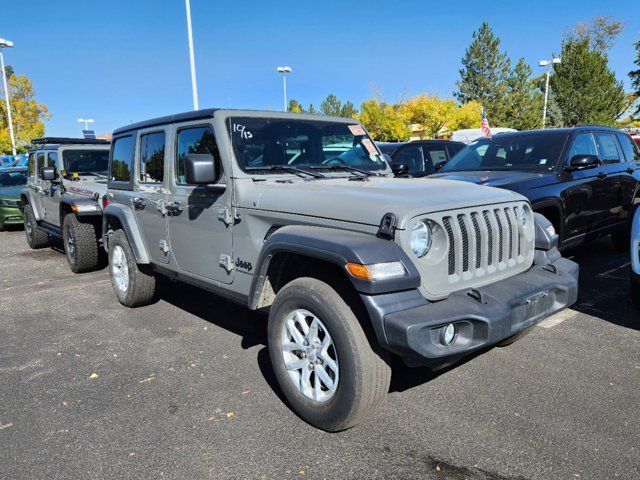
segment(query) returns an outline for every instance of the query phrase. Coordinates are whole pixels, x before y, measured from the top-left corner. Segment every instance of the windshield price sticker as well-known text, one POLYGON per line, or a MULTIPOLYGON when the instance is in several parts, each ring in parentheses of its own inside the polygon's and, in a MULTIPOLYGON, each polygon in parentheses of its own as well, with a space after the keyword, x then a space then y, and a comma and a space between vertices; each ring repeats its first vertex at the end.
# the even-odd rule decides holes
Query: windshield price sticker
POLYGON ((375 146, 371 140, 367 138, 362 141, 362 143, 370 155, 377 155, 378 153, 375 146))
POLYGON ((348 127, 353 136, 361 136, 365 135, 365 133, 364 128, 360 125, 348 125, 348 127))

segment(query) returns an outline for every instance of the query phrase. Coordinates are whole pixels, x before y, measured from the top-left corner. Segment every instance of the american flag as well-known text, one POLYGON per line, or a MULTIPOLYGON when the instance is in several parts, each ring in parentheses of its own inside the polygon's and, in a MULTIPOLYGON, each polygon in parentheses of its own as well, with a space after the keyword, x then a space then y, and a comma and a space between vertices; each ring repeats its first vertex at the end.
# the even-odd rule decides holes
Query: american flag
POLYGON ((485 138, 491 138, 491 132, 489 122, 486 116, 484 107, 482 108, 481 119, 481 123, 482 133, 485 138))

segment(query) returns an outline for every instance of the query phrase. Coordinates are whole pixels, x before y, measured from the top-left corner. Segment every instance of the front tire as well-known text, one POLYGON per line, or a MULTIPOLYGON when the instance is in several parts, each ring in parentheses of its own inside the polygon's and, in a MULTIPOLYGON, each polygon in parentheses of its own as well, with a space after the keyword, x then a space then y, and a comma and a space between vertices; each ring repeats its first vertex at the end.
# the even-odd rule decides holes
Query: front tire
POLYGON ((151 268, 146 265, 138 265, 125 234, 122 230, 116 230, 109 238, 109 271, 113 287, 117 297, 122 305, 132 308, 147 305, 152 302, 155 294, 156 279, 151 268))
POLYGON ((40 249, 49 246, 49 235, 37 229, 37 223, 31 205, 27 204, 24 208, 23 214, 25 231, 27 242, 31 249, 40 249))
POLYGON ((271 361, 278 382, 286 398, 295 412, 306 421, 317 428, 333 432, 348 429, 361 422, 375 411, 383 401, 389 389, 391 371, 388 360, 373 349, 358 318, 340 295, 328 284, 314 278, 299 278, 289 283, 278 292, 270 311, 268 329, 268 342, 271 361))
POLYGON ((63 240, 65 251, 70 268, 75 273, 82 273, 97 270, 99 266, 100 259, 98 238, 95 224, 90 221, 82 221, 73 214, 68 214, 64 217, 63 226, 63 240))

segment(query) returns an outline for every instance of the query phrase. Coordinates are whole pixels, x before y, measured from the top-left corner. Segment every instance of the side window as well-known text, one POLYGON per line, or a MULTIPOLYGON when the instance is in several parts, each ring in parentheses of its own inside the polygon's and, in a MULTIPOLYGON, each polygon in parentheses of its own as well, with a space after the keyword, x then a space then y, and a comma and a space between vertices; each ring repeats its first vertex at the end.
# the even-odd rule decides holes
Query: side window
POLYGON ((179 184, 186 184, 185 177, 184 159, 186 155, 193 154, 212 154, 220 166, 220 157, 212 126, 200 126, 181 129, 177 132, 176 171, 176 182, 179 184))
POLYGON ((57 152, 48 152, 47 154, 46 161, 44 166, 49 167, 53 167, 57 177, 57 164, 58 156, 57 152))
POLYGON ((122 182, 130 182, 132 174, 135 145, 135 137, 131 136, 124 136, 116 139, 113 144, 111 168, 110 177, 111 181, 122 182))
POLYGON ((457 145, 448 145, 447 147, 449 155, 449 158, 453 157, 456 154, 461 150, 462 150, 463 146, 460 146, 456 144, 457 145))
POLYGON ((162 183, 164 176, 165 144, 165 132, 155 132, 140 136, 140 172, 139 181, 145 183, 162 183))
POLYGON ((28 165, 28 175, 32 177, 35 175, 36 167, 36 156, 35 152, 31 152, 30 154, 29 152, 28 165))
POLYGON ((434 171, 436 165, 441 164, 447 161, 448 159, 447 153, 445 145, 440 145, 436 146, 430 146, 426 147, 426 154, 430 163, 429 168, 430 171, 434 171))
POLYGON ((634 143, 632 139, 627 135, 622 133, 618 133, 617 136, 622 146, 626 162, 640 162, 640 154, 637 147, 634 143))
POLYGON ((45 156, 44 152, 38 152, 37 155, 37 160, 38 170, 36 175, 39 179, 41 175, 41 170, 44 165, 45 157, 45 156))
POLYGON ((415 145, 406 147, 400 150, 393 160, 393 164, 406 164, 409 169, 409 173, 416 173, 424 171, 424 159, 422 149, 420 145, 415 145))
POLYGON ((618 163, 621 161, 617 146, 616 141, 613 135, 609 133, 596 133, 595 136, 597 146, 600 154, 600 158, 604 164, 611 163, 618 163))
POLYGON ((591 134, 589 133, 581 133, 576 136, 567 157, 568 163, 575 155, 597 155, 596 147, 591 134))

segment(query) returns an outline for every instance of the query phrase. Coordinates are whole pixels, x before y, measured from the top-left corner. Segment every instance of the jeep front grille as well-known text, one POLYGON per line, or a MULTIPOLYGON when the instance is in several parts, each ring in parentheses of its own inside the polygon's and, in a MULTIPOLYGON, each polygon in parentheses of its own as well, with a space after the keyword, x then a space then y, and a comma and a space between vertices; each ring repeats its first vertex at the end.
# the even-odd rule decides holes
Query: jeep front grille
MULTIPOLYGON (((508 277, 511 271, 522 271, 530 266, 533 256, 533 231, 526 235, 521 220, 524 204, 503 204, 503 205, 453 212, 444 212, 438 220, 444 231, 448 245, 446 260, 449 287, 457 286, 461 288, 477 284, 476 278, 508 277)), ((527 217, 529 223, 534 221, 529 211, 527 217)))

